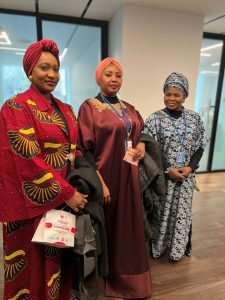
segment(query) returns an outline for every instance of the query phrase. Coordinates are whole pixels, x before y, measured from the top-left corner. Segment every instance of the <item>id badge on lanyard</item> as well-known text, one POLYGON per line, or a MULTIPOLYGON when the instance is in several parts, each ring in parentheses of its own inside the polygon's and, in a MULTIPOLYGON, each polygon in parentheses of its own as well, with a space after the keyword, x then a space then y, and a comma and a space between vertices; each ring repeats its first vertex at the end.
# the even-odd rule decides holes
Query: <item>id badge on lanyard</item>
POLYGON ((185 152, 181 151, 180 151, 177 156, 176 159, 176 163, 178 163, 178 164, 183 166, 185 162, 185 152))
POLYGON ((125 139, 125 152, 130 148, 132 148, 132 140, 131 139, 127 139, 126 141, 125 139))

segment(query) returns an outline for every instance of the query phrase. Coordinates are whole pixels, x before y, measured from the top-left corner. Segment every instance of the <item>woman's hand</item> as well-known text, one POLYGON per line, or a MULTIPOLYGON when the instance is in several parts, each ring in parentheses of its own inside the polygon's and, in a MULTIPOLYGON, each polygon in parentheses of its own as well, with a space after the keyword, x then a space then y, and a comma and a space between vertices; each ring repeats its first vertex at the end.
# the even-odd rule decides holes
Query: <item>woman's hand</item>
POLYGON ((86 195, 82 194, 77 191, 75 191, 75 192, 71 198, 65 201, 66 204, 70 207, 76 212, 80 211, 79 210, 79 209, 83 209, 88 201, 87 200, 88 195, 86 195))
POLYGON ((143 142, 139 142, 136 146, 132 154, 134 155, 133 161, 134 160, 140 160, 144 158, 145 154, 145 143, 143 142))
POLYGON ((181 174, 186 178, 192 173, 192 168, 187 166, 188 167, 183 167, 178 169, 181 174))
POLYGON ((104 203, 107 204, 109 204, 111 200, 110 193, 108 188, 106 184, 104 183, 106 182, 102 182, 103 192, 104 203))
POLYGON ((167 175, 172 181, 177 182, 175 181, 180 181, 180 182, 184 180, 185 178, 185 177, 181 171, 179 170, 181 169, 173 168, 172 167, 168 169, 168 171, 167 175))
POLYGON ((97 169, 96 173, 97 171, 97 174, 99 177, 102 184, 103 192, 104 203, 107 204, 109 204, 111 200, 110 192, 101 175, 99 171, 97 169))

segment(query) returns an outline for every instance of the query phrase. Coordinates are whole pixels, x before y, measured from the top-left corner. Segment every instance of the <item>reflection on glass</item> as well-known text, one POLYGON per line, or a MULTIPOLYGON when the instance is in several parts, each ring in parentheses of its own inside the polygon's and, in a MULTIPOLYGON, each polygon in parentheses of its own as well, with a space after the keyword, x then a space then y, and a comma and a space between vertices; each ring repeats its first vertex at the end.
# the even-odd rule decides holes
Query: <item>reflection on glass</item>
MULTIPOLYGON (((212 125, 214 114, 215 105, 217 88, 219 74, 219 70, 222 50, 223 43, 219 40, 204 38, 202 44, 198 77, 197 89, 196 94, 195 109, 200 115, 204 123, 206 133, 209 138, 211 137, 212 125)), ((209 144, 206 149, 200 162, 200 167, 197 171, 206 171, 207 167, 209 151, 209 144)))
POLYGON ((217 124, 216 138, 215 141, 213 157, 212 168, 212 170, 224 170, 225 168, 225 157, 224 153, 225 147, 225 124, 224 120, 225 112, 225 77, 223 81, 223 86, 219 110, 219 114, 217 124))
POLYGON ((4 64, 2 67, 2 77, 4 81, 3 87, 2 90, 2 98, 6 100, 15 95, 19 93, 23 92, 29 87, 30 83, 28 80, 22 67, 22 61, 20 65, 10 65, 4 64))
POLYGON ((54 93, 59 99, 72 105, 77 114, 80 105, 84 100, 97 94, 98 90, 94 76, 96 67, 101 58, 101 31, 100 27, 93 27, 81 25, 47 21, 43 21, 43 38, 52 39, 56 42, 59 48, 61 59, 60 73, 61 77, 58 85, 54 93))
POLYGON ((34 17, 0 13, 0 81, 0 108, 6 100, 20 92, 24 91, 29 87, 30 83, 26 76, 24 71, 22 62, 24 53, 28 45, 36 41, 36 23, 34 17))

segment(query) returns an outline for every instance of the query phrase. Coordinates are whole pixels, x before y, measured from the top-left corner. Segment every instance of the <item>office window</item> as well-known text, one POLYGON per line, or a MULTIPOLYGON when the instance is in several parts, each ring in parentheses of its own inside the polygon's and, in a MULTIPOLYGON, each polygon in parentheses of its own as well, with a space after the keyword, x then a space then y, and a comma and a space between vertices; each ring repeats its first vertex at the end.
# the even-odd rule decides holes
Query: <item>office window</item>
POLYGON ((4 102, 4 101, 16 94, 25 90, 29 87, 30 83, 26 77, 23 67, 22 62, 24 53, 28 45, 36 41, 37 40, 36 33, 36 21, 34 17, 30 16, 15 15, 11 14, 0 13, 0 108, 4 102))
POLYGON ((53 39, 57 44, 59 48, 61 63, 60 72, 61 78, 57 87, 54 92, 54 95, 63 101, 72 105, 76 113, 78 110, 81 103, 87 98, 96 96, 98 92, 98 87, 95 82, 95 70, 97 65, 101 59, 101 31, 100 27, 97 27, 60 22, 46 21, 42 21, 43 34, 43 38, 48 39, 53 39))

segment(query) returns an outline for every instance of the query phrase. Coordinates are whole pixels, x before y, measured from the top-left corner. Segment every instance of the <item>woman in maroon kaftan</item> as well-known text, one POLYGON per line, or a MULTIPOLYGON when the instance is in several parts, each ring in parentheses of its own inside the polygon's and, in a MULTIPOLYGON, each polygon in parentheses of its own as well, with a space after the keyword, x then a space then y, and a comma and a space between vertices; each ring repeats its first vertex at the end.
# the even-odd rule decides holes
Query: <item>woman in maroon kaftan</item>
POLYGON ((138 167, 123 160, 125 153, 125 143, 128 139, 132 140, 132 146, 137 150, 136 158, 140 159, 143 158, 144 152, 143 145, 137 145, 140 133, 143 127, 143 121, 140 115, 133 106, 124 101, 120 101, 115 94, 120 87, 122 82, 118 74, 122 77, 122 67, 116 61, 111 58, 107 58, 101 62, 96 71, 96 79, 101 89, 100 94, 96 97, 85 101, 81 106, 78 115, 78 120, 81 139, 81 143, 88 155, 94 157, 97 169, 103 184, 104 197, 106 197, 105 214, 109 259, 109 275, 106 279, 105 294, 107 296, 125 298, 142 298, 151 295, 151 280, 149 268, 149 261, 144 236, 143 212, 140 191, 138 172, 138 167), (129 119, 129 128, 125 127, 129 119))
POLYGON ((76 211, 84 207, 85 197, 77 191, 65 181, 67 169, 67 157, 78 154, 76 150, 78 131, 75 117, 70 107, 54 97, 51 93, 54 89, 59 79, 59 70, 58 50, 56 44, 50 40, 43 40, 29 46, 24 57, 24 69, 31 82, 31 87, 26 91, 13 97, 4 103, 0 113, 0 164, 1 168, 0 187, 0 220, 3 224, 4 285, 4 299, 49 300, 69 300, 72 281, 72 271, 68 268, 66 273, 61 263, 63 250, 53 247, 30 242, 44 213, 50 210, 66 204, 76 211))

